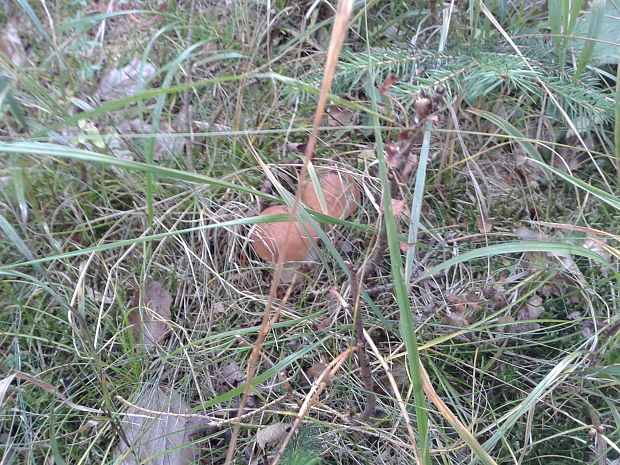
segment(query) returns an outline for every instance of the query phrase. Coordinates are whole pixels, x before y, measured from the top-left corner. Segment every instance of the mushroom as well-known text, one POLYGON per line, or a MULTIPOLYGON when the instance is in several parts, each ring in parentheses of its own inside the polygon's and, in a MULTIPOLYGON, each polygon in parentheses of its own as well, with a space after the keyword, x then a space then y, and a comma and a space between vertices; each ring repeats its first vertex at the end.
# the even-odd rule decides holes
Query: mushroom
MULTIPOLYGON (((290 233, 287 238, 288 221, 282 222, 263 223, 256 225, 250 236, 250 240, 256 252, 261 259, 269 263, 276 263, 282 253, 284 263, 307 261, 311 257, 312 247, 312 240, 309 235, 313 235, 311 226, 305 222, 305 229, 301 222, 294 222, 291 226, 290 233)), ((289 210, 287 206, 275 205, 264 209, 259 215, 282 214, 288 214, 289 210)))
POLYGON ((306 205, 312 209, 340 219, 344 219, 352 215, 358 208, 361 196, 360 190, 351 175, 331 170, 319 176, 319 182, 321 186, 323 197, 325 201, 326 211, 322 208, 321 203, 312 183, 308 182, 304 188, 302 198, 306 205))

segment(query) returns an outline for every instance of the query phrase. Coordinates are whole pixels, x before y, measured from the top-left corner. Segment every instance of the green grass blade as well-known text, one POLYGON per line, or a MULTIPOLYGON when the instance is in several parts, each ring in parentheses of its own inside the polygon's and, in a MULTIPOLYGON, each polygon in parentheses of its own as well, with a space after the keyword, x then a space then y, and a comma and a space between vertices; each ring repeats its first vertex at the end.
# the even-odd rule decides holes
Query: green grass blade
POLYGON ((615 152, 617 175, 617 188, 620 189, 620 51, 618 57, 618 61, 616 78, 615 99, 615 123, 614 134, 615 152))
MULTIPOLYGON (((281 372, 296 361, 302 358, 303 356, 321 346, 333 336, 329 335, 288 356, 264 372, 255 376, 252 382, 252 386, 256 386, 281 372)), ((208 408, 221 403, 229 401, 235 397, 241 395, 245 390, 247 384, 242 384, 210 400, 201 405, 194 407, 189 411, 193 412, 208 408)), ((231 424, 236 420, 232 417, 231 424)))
POLYGON ((72 28, 79 28, 84 31, 87 30, 85 26, 96 27, 102 20, 111 19, 120 16, 140 15, 153 16, 169 19, 170 21, 177 19, 176 15, 163 11, 159 11, 135 9, 130 10, 114 11, 107 13, 101 13, 70 20, 56 27, 55 30, 58 33, 67 31, 72 28))
MULTIPOLYGON (((32 258, 25 262, 18 263, 0 266, 0 270, 6 270, 24 266, 35 265, 42 263, 88 254, 119 248, 126 247, 137 244, 160 240, 171 236, 175 236, 210 229, 243 225, 247 225, 277 221, 288 221, 288 215, 264 215, 232 220, 220 223, 215 223, 179 230, 172 231, 118 241, 55 255, 36 259, 26 250, 32 258)), ((0 228, 5 229, 2 221, 3 217, 0 215, 0 228)), ((19 251, 23 253, 21 247, 19 251)))
POLYGON ((134 103, 167 94, 178 93, 188 89, 196 89, 214 84, 238 81, 249 77, 246 75, 236 75, 232 76, 226 76, 198 81, 186 84, 182 84, 165 88, 155 88, 121 99, 110 101, 90 111, 86 111, 78 113, 39 131, 31 136, 36 139, 45 136, 57 130, 78 122, 81 120, 94 118, 121 109, 134 103))
POLYGON ((29 4, 28 0, 15 0, 18 5, 22 8, 36 28, 47 41, 51 43, 51 39, 50 39, 49 35, 45 29, 37 16, 29 4))
MULTIPOLYGON (((36 263, 37 261, 35 257, 26 244, 22 239, 17 232, 4 216, 0 214, 0 228, 6 237, 14 246, 29 262, 36 263)), ((37 265, 39 271, 44 271, 40 265, 37 265)))
MULTIPOLYGON (((605 12, 606 0, 593 0, 590 11, 592 16, 590 20, 587 35, 588 39, 597 39, 603 22, 605 12)), ((578 66, 571 81, 576 82, 580 75, 584 71, 592 56, 595 44, 595 40, 586 40, 579 58, 578 66)))
POLYGON ((616 209, 620 210, 620 199, 617 197, 603 190, 593 186, 579 179, 545 163, 537 160, 531 160, 539 164, 545 169, 574 185, 574 186, 586 191, 616 209))
MULTIPOLYGON (((476 109, 470 109, 469 112, 486 119, 495 125, 509 135, 515 138, 515 139, 528 154, 534 159, 542 163, 544 163, 542 158, 533 143, 529 142, 525 136, 515 127, 507 121, 495 114, 487 111, 476 109)), ((549 173, 544 166, 543 169, 548 178, 551 178, 549 173)))
MULTIPOLYGON (((583 354, 577 350, 567 356, 551 370, 535 388, 530 392, 526 398, 513 409, 496 422, 501 424, 490 439, 484 443, 484 447, 487 451, 493 448, 508 432, 521 416, 525 414, 528 410, 542 398, 548 390, 552 389, 555 382, 563 376, 567 376, 569 374, 564 372, 575 359, 583 354)), ((469 465, 475 465, 478 461, 477 457, 470 461, 469 465)), ((577 367, 574 365, 571 372, 577 367)))
MULTIPOLYGON (((416 338, 415 329, 409 298, 408 288, 405 279, 398 234, 391 204, 390 183, 388 176, 381 131, 381 126, 377 117, 373 115, 373 122, 375 129, 376 150, 383 196, 384 219, 388 242, 392 278, 400 315, 400 332, 406 347, 408 355, 407 359, 411 378, 420 444, 419 445, 421 458, 423 465, 430 465, 431 461, 428 422, 428 415, 423 385, 423 378, 420 366, 421 362, 416 338)), ((373 112, 377 112, 379 97, 377 91, 377 76, 373 68, 369 66, 370 80, 370 92, 373 112)))
POLYGON ((139 171, 163 178, 174 179, 181 181, 193 182, 226 189, 230 189, 265 198, 276 202, 277 198, 254 189, 203 175, 155 165, 149 165, 145 163, 121 159, 111 156, 54 144, 22 142, 14 143, 0 143, 0 152, 29 155, 68 158, 85 162, 101 164, 107 166, 139 171))
POLYGON ((455 265, 467 262, 471 260, 499 255, 529 252, 541 252, 571 254, 585 257, 597 262, 606 267, 610 266, 601 255, 586 248, 578 245, 568 243, 545 241, 517 241, 493 245, 476 249, 462 254, 445 261, 438 265, 428 270, 415 279, 414 283, 430 277, 455 265))
MULTIPOLYGON (((0 94, 4 94, 4 99, 8 105, 11 111, 18 121, 26 131, 29 129, 24 113, 21 107, 17 101, 14 97, 12 92, 8 85, 8 79, 4 76, 0 76, 0 94)), ((0 106, 4 103, 0 100, 0 106)))
POLYGON ((411 218, 408 236, 408 241, 411 246, 407 252, 405 266, 405 280, 408 284, 410 280, 413 267, 413 261, 415 256, 417 236, 419 229, 421 212, 426 180, 426 170, 430 148, 430 142, 432 127, 432 121, 427 121, 424 128, 424 134, 423 139, 416 176, 415 185, 411 209, 411 218))

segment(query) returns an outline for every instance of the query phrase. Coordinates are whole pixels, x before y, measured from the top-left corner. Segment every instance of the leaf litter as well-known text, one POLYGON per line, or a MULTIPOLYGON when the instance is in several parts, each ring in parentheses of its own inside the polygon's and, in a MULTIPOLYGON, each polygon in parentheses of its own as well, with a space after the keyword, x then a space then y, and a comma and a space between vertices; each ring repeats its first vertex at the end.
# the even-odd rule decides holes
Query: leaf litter
POLYGON ((133 339, 136 345, 143 348, 148 351, 154 350, 163 340, 170 330, 171 316, 171 312, 170 308, 173 300, 168 291, 158 282, 148 278, 145 286, 144 307, 139 307, 139 292, 136 292, 132 300, 132 309, 129 313, 127 318, 131 326, 133 339))
POLYGON ((122 68, 115 68, 110 70, 101 78, 99 87, 96 93, 100 100, 105 101, 123 99, 135 95, 139 89, 138 85, 145 85, 154 75, 157 69, 152 64, 143 62, 138 58, 134 58, 129 64, 122 68))
POLYGON ((192 434, 202 423, 194 417, 188 418, 189 406, 182 398, 178 392, 171 388, 164 389, 158 386, 151 386, 142 391, 140 396, 121 421, 122 429, 126 442, 122 439, 115 451, 115 457, 124 457, 120 464, 127 465, 136 465, 148 459, 149 465, 181 465, 194 463, 199 452, 196 445, 192 443, 192 434))
POLYGON ((291 425, 286 423, 278 422, 264 427, 257 432, 255 440, 259 448, 262 450, 264 449, 266 445, 283 440, 286 436, 290 430, 291 425))

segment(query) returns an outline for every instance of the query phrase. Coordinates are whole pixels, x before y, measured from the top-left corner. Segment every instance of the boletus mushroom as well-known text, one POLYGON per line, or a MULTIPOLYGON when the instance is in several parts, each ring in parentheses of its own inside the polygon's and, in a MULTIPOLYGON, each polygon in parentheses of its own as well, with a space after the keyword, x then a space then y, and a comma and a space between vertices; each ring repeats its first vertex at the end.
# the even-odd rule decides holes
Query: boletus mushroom
MULTIPOLYGON (((311 226, 307 223, 294 222, 291 226, 290 234, 287 236, 288 221, 283 222, 261 223, 256 225, 250 236, 250 240, 256 252, 263 261, 270 263, 277 263, 281 254, 285 264, 310 260, 312 251, 311 226)), ((288 207, 280 205, 274 205, 263 210, 259 215, 286 214, 290 213, 288 207)))
POLYGON ((326 209, 323 209, 321 203, 312 183, 308 181, 305 186, 302 195, 302 199, 307 206, 312 209, 340 219, 345 219, 352 215, 358 208, 361 196, 360 190, 351 175, 333 170, 329 170, 319 175, 319 183, 321 187, 326 209))

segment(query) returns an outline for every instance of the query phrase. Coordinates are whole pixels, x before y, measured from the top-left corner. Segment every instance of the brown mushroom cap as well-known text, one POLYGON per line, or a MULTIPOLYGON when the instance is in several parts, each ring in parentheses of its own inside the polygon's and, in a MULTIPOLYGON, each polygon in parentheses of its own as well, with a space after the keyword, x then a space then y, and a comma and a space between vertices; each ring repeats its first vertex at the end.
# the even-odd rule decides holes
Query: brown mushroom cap
POLYGON ((360 191, 352 176, 348 174, 335 171, 329 171, 319 176, 319 181, 322 188, 324 198, 327 211, 323 210, 318 196, 315 191, 312 183, 308 182, 305 187, 302 196, 304 203, 310 208, 317 211, 325 213, 330 216, 344 219, 352 215, 358 208, 361 196, 360 191))
MULTIPOLYGON (((257 225, 249 237, 256 252, 262 260, 271 263, 276 263, 281 252, 285 263, 289 262, 302 261, 308 260, 312 250, 312 242, 301 223, 295 221, 291 226, 291 230, 287 240, 287 234, 288 222, 284 222, 262 223, 257 225)), ((288 214, 289 210, 287 206, 275 205, 264 209, 259 215, 282 214, 288 214)), ((311 231, 310 225, 306 223, 308 230, 311 231)))

